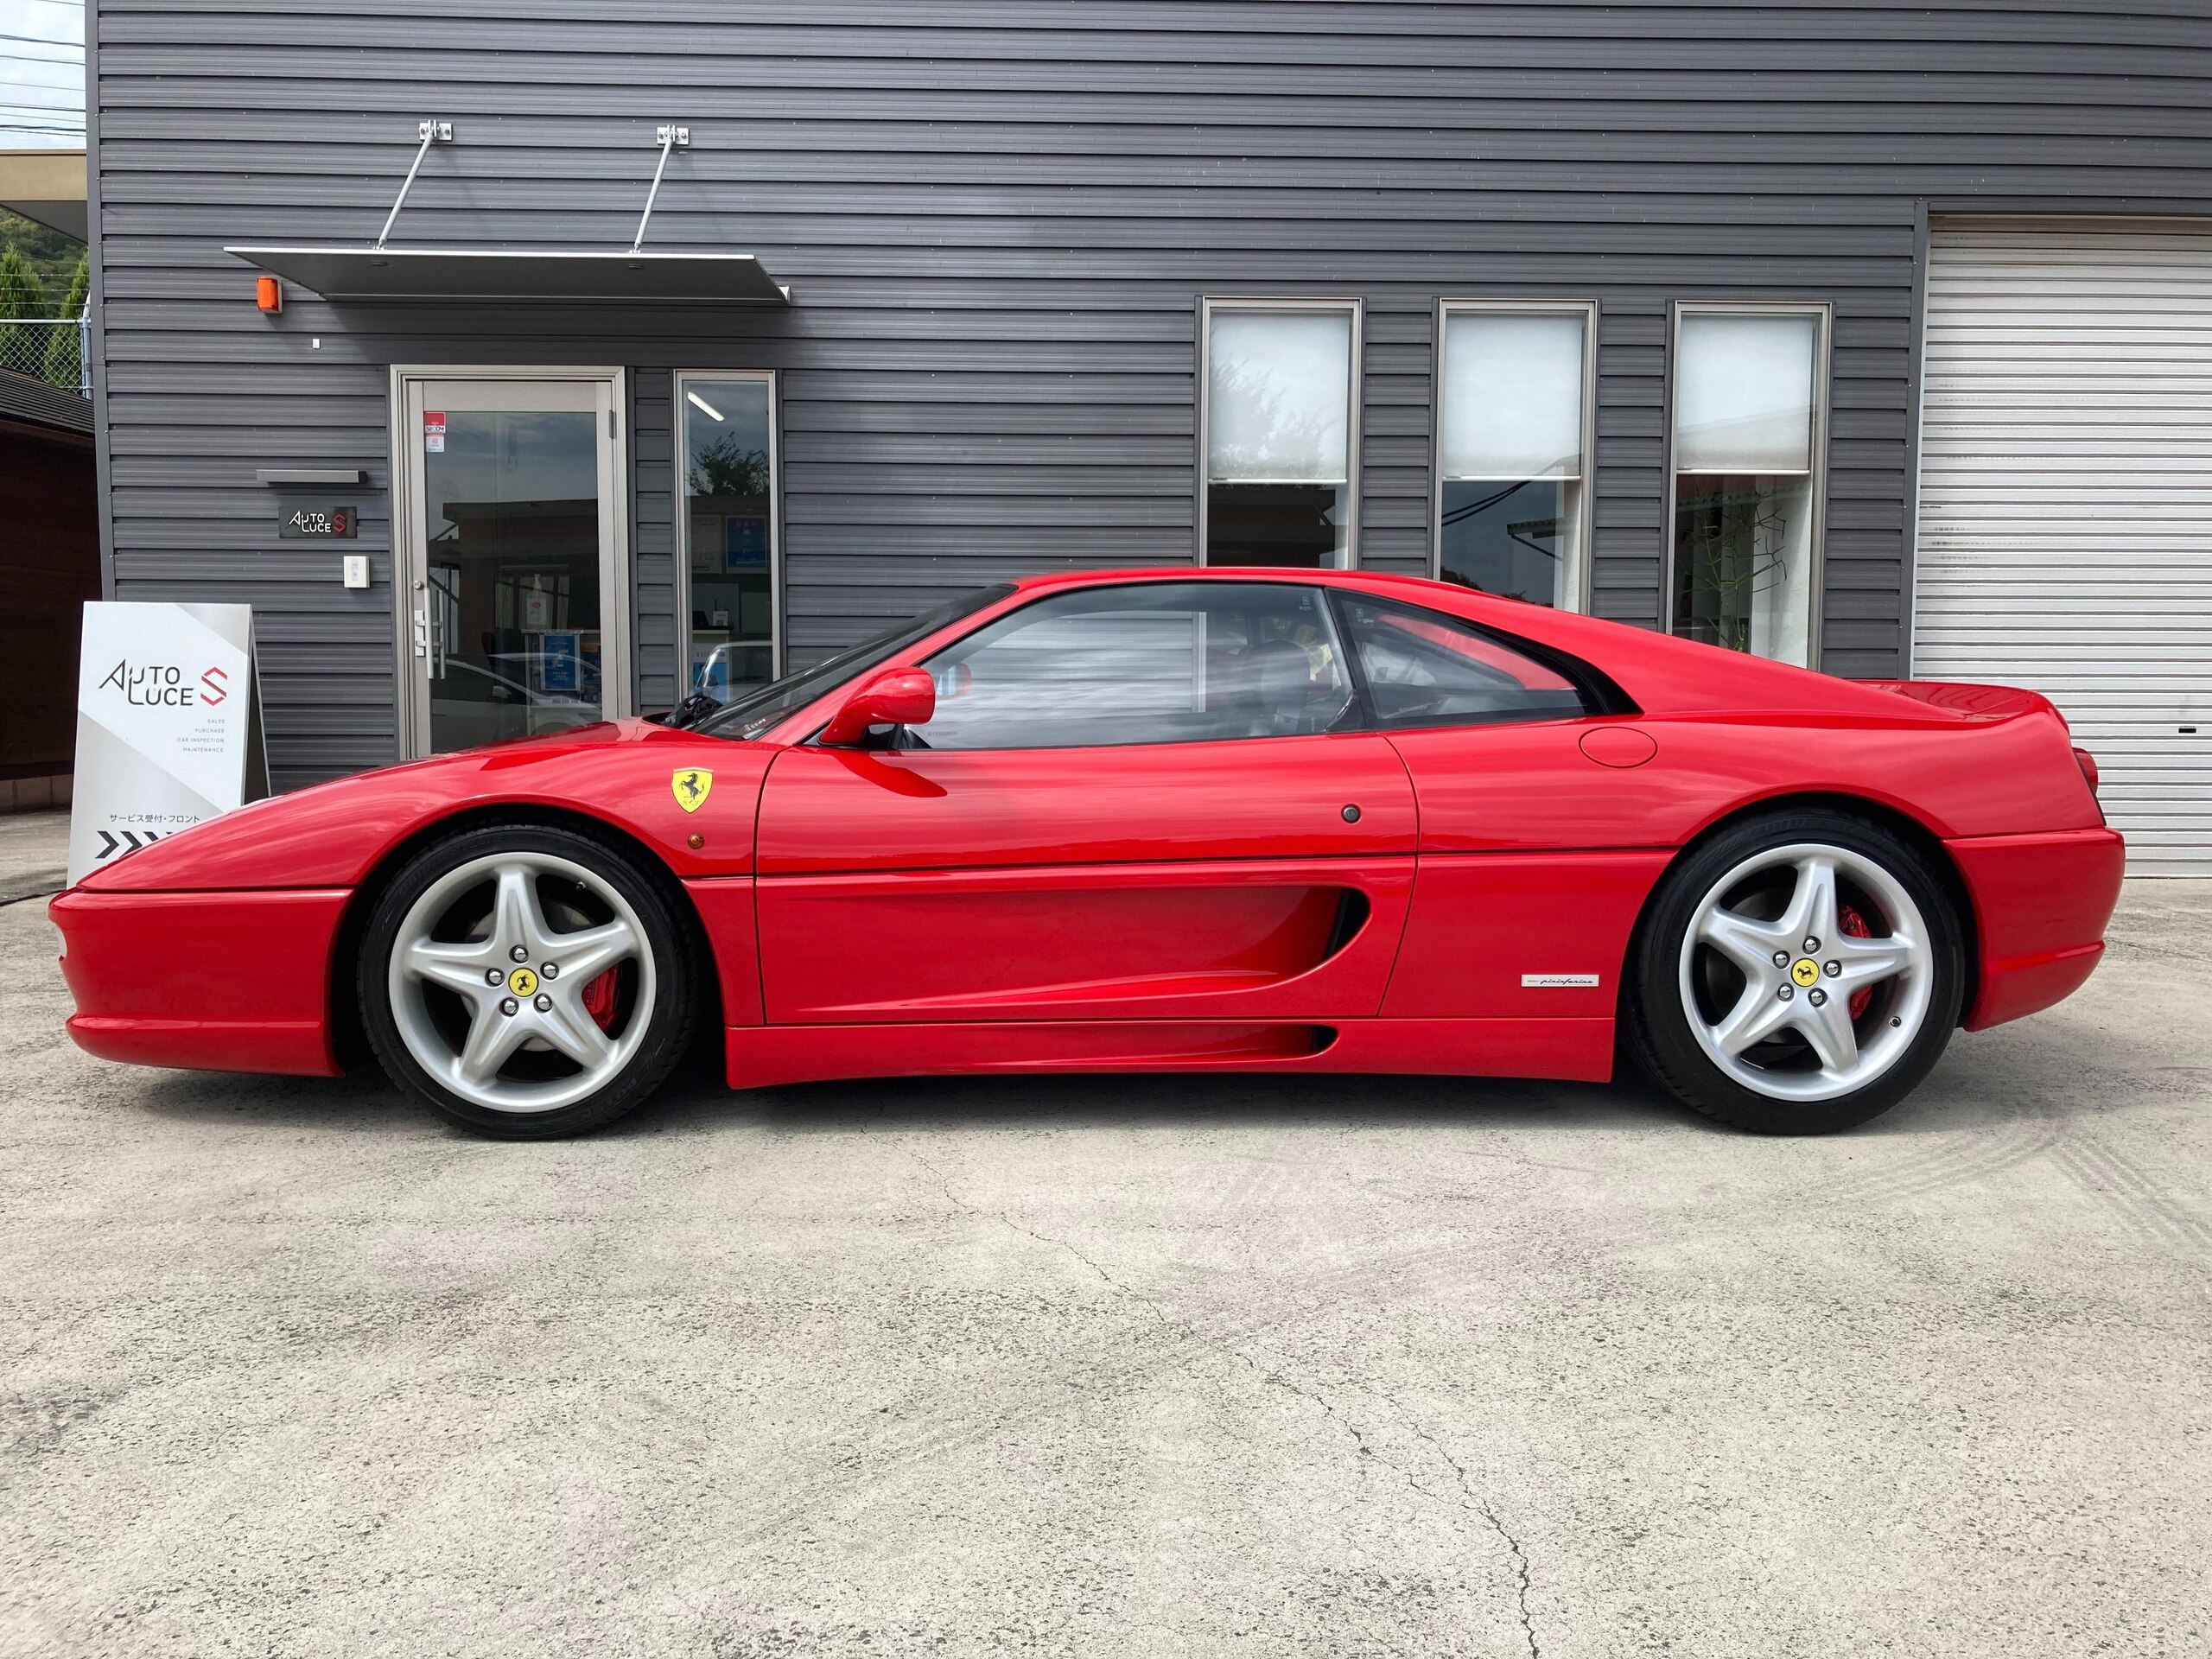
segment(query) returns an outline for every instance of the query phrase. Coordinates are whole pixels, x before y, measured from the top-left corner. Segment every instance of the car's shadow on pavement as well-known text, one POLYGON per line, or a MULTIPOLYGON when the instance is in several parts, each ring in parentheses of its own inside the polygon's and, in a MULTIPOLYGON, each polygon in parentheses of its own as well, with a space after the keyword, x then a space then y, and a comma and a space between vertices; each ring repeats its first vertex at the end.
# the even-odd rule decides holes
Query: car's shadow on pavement
MULTIPOLYGON (((1494 1127, 1536 1127, 1569 1118, 1581 1128, 1669 1120, 1718 1129, 1638 1080, 1595 1084, 1513 1079, 1344 1074, 1030 1074, 1010 1076, 889 1077, 734 1091, 721 1079, 718 1065, 702 1057, 685 1064, 649 1102, 598 1134, 624 1137, 764 1124, 779 1133, 850 1133, 865 1126, 906 1130, 985 1126, 1307 1125, 1379 1128, 1459 1118, 1494 1127)), ((141 1109, 161 1116, 283 1130, 418 1130, 439 1126, 370 1065, 334 1078, 175 1071, 143 1074, 130 1096, 141 1109)))
POLYGON ((1379 1128, 1453 1118, 1498 1128, 1534 1128, 1569 1119, 1585 1128, 1680 1116, 1701 1124, 1641 1080, 1601 1084, 1518 1079, 1362 1074, 1148 1073, 1035 1074, 899 1077, 800 1084, 748 1091, 729 1091, 712 1075, 681 1078, 608 1133, 651 1133, 658 1120, 732 1110, 785 1133, 849 1133, 861 1127, 899 1130, 1029 1125, 1050 1127, 1328 1126, 1379 1128))
MULTIPOLYGON (((783 1132, 848 1132, 862 1124, 907 1130, 987 1125, 1302 1124, 1376 1128, 1455 1121, 1470 1127, 1532 1130, 1669 1129, 1733 1137, 1747 1134, 1682 1106, 1623 1058, 1611 1082, 1595 1084, 1503 1077, 1338 1073, 1043 1073, 861 1079, 733 1091, 723 1084, 717 1065, 699 1056, 648 1104, 602 1133, 649 1134, 680 1120, 699 1127, 721 1115, 747 1122, 758 1119, 783 1132)), ((2110 1097, 2085 1076, 2077 1088, 2056 1087, 2016 1039, 1982 1037, 1978 1054, 1953 1049, 1919 1087, 1883 1115, 1840 1135, 1847 1138, 1927 1136, 2017 1128, 2024 1117, 2045 1122, 2111 1109, 2110 1097)), ((2171 1057, 2149 1050, 2136 1057, 2107 1052, 2107 1063, 2156 1065, 2171 1057)))
MULTIPOLYGON (((1470 1127, 1524 1130, 1666 1128, 1726 1135, 1740 1133, 1682 1107, 1626 1067, 1607 1084, 1508 1078, 1332 1073, 1040 1074, 873 1078, 733 1091, 721 1079, 718 1056, 695 1054, 648 1103, 598 1134, 620 1137, 768 1128, 780 1134, 848 1133, 874 1128, 906 1132, 979 1127, 1320 1126, 1379 1129, 1456 1120, 1470 1127)), ((142 1109, 162 1116, 289 1131, 454 1133, 394 1088, 372 1064, 335 1078, 186 1072, 147 1073, 131 1096, 142 1109)), ((1919 1090, 1889 1112, 1847 1135, 1864 1138, 1949 1134, 2018 1122, 2024 1110, 2041 1118, 2071 1115, 2063 1096, 2044 1087, 2030 1103, 2008 1066, 1962 1062, 1955 1052, 1919 1090)), ((2084 1111, 2100 1107, 2095 1090, 2082 1099, 2084 1111)))
POLYGON ((165 1071, 136 1073, 138 1084, 130 1096, 143 1110, 170 1119, 247 1125, 265 1129, 363 1131, 435 1128, 429 1115, 399 1092, 372 1065, 335 1077, 165 1071))

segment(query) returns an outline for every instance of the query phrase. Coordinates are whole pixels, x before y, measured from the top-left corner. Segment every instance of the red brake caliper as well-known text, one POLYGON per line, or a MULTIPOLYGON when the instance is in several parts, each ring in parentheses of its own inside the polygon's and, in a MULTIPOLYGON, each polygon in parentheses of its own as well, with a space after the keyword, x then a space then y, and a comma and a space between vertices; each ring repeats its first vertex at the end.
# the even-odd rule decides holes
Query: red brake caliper
MULTIPOLYGON (((1872 933, 1864 918, 1855 908, 1848 905, 1839 906, 1839 920, 1844 935, 1855 938, 1872 938, 1872 933)), ((1872 989, 1871 986, 1862 988, 1852 994, 1848 1006, 1849 1015, 1854 1022, 1861 1016, 1871 1001, 1872 989)))
POLYGON ((611 1031, 616 1011, 616 992, 619 967, 607 969, 586 986, 581 998, 584 1009, 603 1030, 611 1031))

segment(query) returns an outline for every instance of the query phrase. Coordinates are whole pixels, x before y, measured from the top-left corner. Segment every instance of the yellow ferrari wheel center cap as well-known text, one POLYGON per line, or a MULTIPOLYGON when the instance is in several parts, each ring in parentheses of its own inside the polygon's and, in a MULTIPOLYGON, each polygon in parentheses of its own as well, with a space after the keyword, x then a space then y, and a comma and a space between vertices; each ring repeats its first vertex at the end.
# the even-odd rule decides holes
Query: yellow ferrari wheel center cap
POLYGON ((508 975, 508 987, 512 993, 519 997, 529 997, 537 990, 538 976, 534 971, 525 967, 518 967, 508 975))
POLYGON ((1789 969, 1790 979, 1800 988, 1808 988, 1816 983, 1821 973, 1817 963, 1808 957, 1800 957, 1792 963, 1789 969))

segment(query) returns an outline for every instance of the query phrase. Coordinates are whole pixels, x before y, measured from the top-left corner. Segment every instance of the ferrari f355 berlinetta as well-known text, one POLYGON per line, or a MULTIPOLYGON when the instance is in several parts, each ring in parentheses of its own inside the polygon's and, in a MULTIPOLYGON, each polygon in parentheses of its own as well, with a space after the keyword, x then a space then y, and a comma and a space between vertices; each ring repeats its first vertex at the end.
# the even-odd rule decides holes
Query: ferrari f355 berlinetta
POLYGON ((2095 767, 2042 696, 1986 685, 1850 682, 1648 632, 1419 580, 1364 573, 1179 569, 1050 575, 969 593, 861 646, 708 710, 608 722, 346 778, 253 804, 117 860, 54 899, 79 1044, 107 1058, 162 1065, 328 1075, 374 1057, 401 1088, 459 1125, 510 1138, 572 1135, 644 1101, 694 1042, 716 1038, 733 1086, 924 1073, 1149 1071, 1405 1072, 1605 1080, 1623 1052, 1688 1106, 1753 1131, 1818 1133, 1864 1122, 1916 1086, 1959 1026, 1981 1029, 2056 1002, 2093 970, 2121 877, 2123 848, 2097 806, 2095 767))

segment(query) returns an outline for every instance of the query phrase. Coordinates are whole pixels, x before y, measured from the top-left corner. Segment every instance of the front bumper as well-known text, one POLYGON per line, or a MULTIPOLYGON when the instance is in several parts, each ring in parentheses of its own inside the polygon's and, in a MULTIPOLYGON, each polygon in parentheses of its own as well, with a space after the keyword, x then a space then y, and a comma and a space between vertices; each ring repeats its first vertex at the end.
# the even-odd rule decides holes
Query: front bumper
POLYGON ((2125 863, 2124 839, 2116 832, 2103 828, 2026 835, 1962 839, 1946 842, 1965 878, 1975 909, 1980 942, 1978 988, 1964 1026, 1978 1031, 2050 1007, 2079 988, 2093 972, 2104 950, 2103 935, 2119 896, 2125 863))
POLYGON ((349 893, 344 889, 208 892, 101 892, 74 888, 51 900, 48 913, 64 934, 63 972, 78 1009, 67 1026, 78 1046, 103 1058, 168 1067, 305 1075, 337 1075, 342 1071, 333 1047, 329 1003, 333 947, 349 893))

